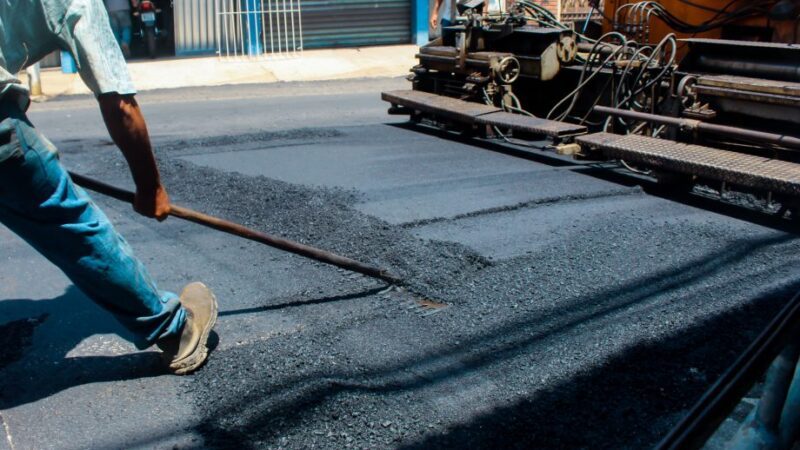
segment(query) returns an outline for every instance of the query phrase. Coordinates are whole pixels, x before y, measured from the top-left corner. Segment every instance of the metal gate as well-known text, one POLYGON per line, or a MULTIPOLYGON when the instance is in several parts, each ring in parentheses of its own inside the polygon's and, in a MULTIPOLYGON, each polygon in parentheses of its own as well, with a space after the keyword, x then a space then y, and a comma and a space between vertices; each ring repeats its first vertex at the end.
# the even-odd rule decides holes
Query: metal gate
MULTIPOLYGON (((302 46, 291 46, 297 50, 319 48, 401 44, 411 42, 411 12, 412 0, 294 0, 297 9, 302 9, 302 31, 295 40, 302 39, 302 46)), ((177 55, 213 54, 218 51, 217 43, 221 41, 217 18, 220 8, 219 3, 226 0, 174 0, 175 47, 177 55)), ((241 4, 249 0, 239 0, 241 4)), ((262 22, 268 27, 269 22, 262 22)))
POLYGON ((254 57, 265 54, 282 56, 299 54, 303 48, 303 25, 301 4, 299 0, 216 0, 217 16, 216 25, 218 54, 222 57, 236 57, 243 56, 254 57))
POLYGON ((411 42, 411 0, 301 0, 303 10, 304 42, 305 49, 318 48, 366 46, 379 45, 402 44, 411 42))

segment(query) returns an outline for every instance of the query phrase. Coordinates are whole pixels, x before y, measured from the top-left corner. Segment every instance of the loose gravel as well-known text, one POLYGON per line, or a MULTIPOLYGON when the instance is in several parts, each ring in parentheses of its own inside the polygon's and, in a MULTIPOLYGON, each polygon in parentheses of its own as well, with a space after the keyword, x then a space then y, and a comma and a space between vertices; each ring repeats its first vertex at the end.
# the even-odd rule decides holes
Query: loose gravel
MULTIPOLYGON (((409 293, 367 291, 344 318, 334 319, 335 309, 308 308, 303 314, 320 315, 312 327, 215 352, 204 369, 185 380, 187 400, 195 403, 208 448, 643 448, 656 443, 800 285, 798 277, 800 241, 793 235, 653 198, 634 187, 625 197, 640 200, 648 206, 594 217, 590 227, 581 227, 522 256, 492 260, 459 243, 420 239, 412 226, 394 226, 358 211, 359 192, 295 185, 263 177, 249 177, 194 165, 176 157, 204 149, 202 141, 181 141, 168 146, 159 154, 163 175, 175 200, 191 207, 390 269, 404 277, 413 296, 434 299, 450 306, 427 317, 405 306, 409 293)), ((234 141, 214 140, 215 152, 228 145, 231 151, 256 145, 282 145, 294 139, 325 140, 332 131, 298 130, 282 135, 254 135, 234 141)), ((581 213, 583 204, 597 199, 564 198, 530 206, 561 219, 566 230, 581 213)), ((111 152, 100 152, 88 173, 109 180, 120 179, 125 169, 111 152)), ((464 220, 441 218, 437 225, 464 220)))

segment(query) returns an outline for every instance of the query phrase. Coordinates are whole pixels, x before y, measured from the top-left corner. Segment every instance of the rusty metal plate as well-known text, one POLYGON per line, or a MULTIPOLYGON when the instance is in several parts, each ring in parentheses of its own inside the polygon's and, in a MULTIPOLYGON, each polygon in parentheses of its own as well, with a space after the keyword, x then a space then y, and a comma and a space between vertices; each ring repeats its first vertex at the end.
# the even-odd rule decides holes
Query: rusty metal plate
POLYGON ((486 125, 499 127, 557 138, 562 138, 585 134, 587 129, 583 126, 506 112, 496 107, 478 103, 465 101, 421 91, 405 90, 382 92, 382 99, 396 105, 400 105, 426 113, 442 116, 470 124, 486 125))
POLYGON ((606 156, 649 167, 698 176, 705 178, 757 189, 796 196, 800 196, 800 164, 774 159, 707 147, 636 135, 617 135, 606 133, 596 133, 576 138, 576 142, 583 146, 601 150, 606 156))
POLYGON ((766 42, 718 39, 704 38, 687 38, 685 39, 679 39, 679 42, 693 43, 719 47, 742 48, 771 49, 775 49, 792 51, 800 53, 800 46, 791 44, 766 42))
POLYGON ((765 79, 726 75, 702 75, 697 78, 697 82, 698 86, 708 86, 720 88, 725 88, 769 94, 796 96, 800 96, 800 83, 787 81, 780 81, 765 79))
POLYGON ((455 47, 447 46, 424 46, 420 48, 420 54, 425 55, 443 56, 450 57, 458 57, 458 51, 455 47))
POLYGON ((574 136, 587 133, 586 127, 569 123, 550 120, 502 111, 478 116, 476 122, 482 124, 500 127, 558 138, 574 136))
POLYGON ((757 92, 750 90, 745 90, 698 85, 695 88, 698 94, 702 95, 742 100, 764 103, 791 106, 800 106, 800 96, 794 96, 757 92))
POLYGON ((499 52, 482 51, 478 52, 472 52, 468 53, 468 58, 483 61, 488 61, 493 58, 498 60, 502 59, 506 57, 513 57, 515 54, 504 52, 499 52))
POLYGON ((396 91, 382 92, 382 99, 393 104, 400 105, 426 113, 433 114, 470 124, 476 123, 476 118, 482 115, 496 112, 501 110, 499 108, 479 103, 465 101, 450 97, 442 96, 422 91, 408 90, 400 90, 396 91))

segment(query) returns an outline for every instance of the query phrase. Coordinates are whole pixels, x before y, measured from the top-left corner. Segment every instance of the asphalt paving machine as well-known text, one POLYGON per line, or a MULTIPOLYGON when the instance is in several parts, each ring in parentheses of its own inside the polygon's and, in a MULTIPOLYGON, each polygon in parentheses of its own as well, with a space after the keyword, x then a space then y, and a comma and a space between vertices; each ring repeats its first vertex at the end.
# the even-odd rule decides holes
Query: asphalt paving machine
POLYGON ((455 25, 442 29, 442 36, 421 47, 409 77, 412 89, 382 93, 393 114, 408 114, 411 120, 482 138, 500 139, 510 144, 551 149, 578 158, 618 163, 625 170, 654 178, 672 189, 701 191, 723 196, 745 195, 762 208, 796 217, 800 211, 800 50, 798 43, 800 0, 714 0, 608 1, 602 6, 592 2, 592 12, 599 20, 562 21, 543 7, 529 0, 512 1, 504 11, 483 14, 483 0, 460 1, 455 25))

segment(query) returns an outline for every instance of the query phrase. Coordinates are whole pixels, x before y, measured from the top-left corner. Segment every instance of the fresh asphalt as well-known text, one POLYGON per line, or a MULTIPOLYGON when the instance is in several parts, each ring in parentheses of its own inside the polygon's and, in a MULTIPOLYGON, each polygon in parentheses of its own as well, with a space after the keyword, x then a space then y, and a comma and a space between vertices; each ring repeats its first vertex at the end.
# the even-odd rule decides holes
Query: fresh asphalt
MULTIPOLYGON (((98 195, 94 196, 165 289, 177 290, 188 281, 202 280, 216 291, 220 301, 219 338, 208 365, 195 375, 181 378, 162 374, 155 351, 137 352, 116 334, 120 328, 44 260, 4 228, 0 228, 0 448, 640 448, 650 446, 671 427, 800 285, 799 241, 791 227, 714 203, 657 195, 638 181, 538 153, 520 159, 498 143, 475 143, 441 132, 410 127, 402 117, 388 116, 379 91, 407 87, 402 78, 159 91, 140 94, 167 186, 177 203, 388 268, 409 281, 400 289, 174 219, 159 223, 135 215, 129 207, 98 195), (445 308, 424 308, 424 299, 444 304, 445 308)), ((60 147, 67 167, 124 187, 132 186, 122 158, 109 142, 93 98, 74 97, 33 105, 29 118, 60 147)))

